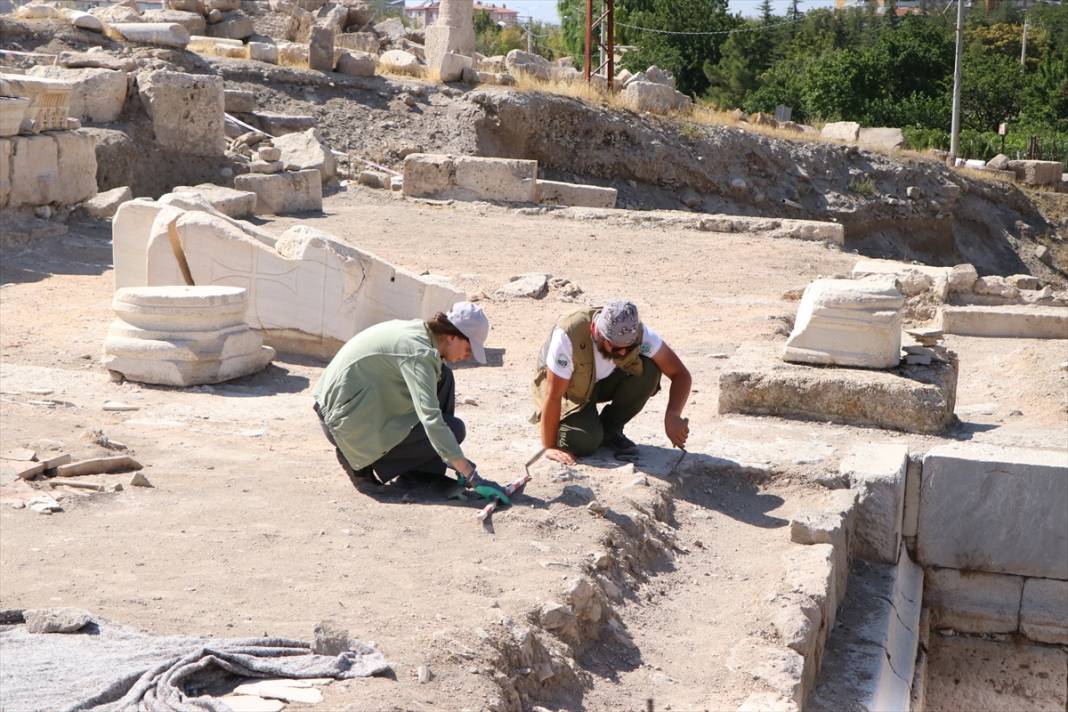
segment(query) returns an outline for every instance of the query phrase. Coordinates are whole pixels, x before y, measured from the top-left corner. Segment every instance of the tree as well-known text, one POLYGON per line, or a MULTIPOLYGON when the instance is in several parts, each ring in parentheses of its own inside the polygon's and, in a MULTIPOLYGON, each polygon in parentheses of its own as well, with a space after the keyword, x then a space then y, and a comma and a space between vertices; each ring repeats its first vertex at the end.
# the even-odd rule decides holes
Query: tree
POLYGON ((740 106, 748 93, 756 89, 759 84, 759 77, 771 64, 770 49, 766 31, 755 30, 762 25, 752 22, 732 32, 722 46, 720 61, 714 65, 707 61, 703 70, 709 82, 708 97, 718 106, 723 108, 740 106))
POLYGON ((1023 69, 1017 60, 1006 56, 987 53, 973 47, 964 52, 961 88, 962 121, 964 126, 978 130, 996 130, 1000 122, 1015 118, 1020 108, 1020 89, 1024 83, 1023 69))
POLYGON ((711 84, 704 71, 705 66, 718 64, 721 57, 720 48, 727 38, 729 31, 742 24, 742 20, 727 13, 727 0, 642 0, 638 6, 648 8, 634 11, 628 8, 626 12, 626 24, 647 29, 631 30, 636 49, 624 55, 623 65, 632 71, 641 71, 654 64, 669 70, 675 75, 678 89, 683 93, 702 95, 711 84), (667 34, 696 32, 709 34, 667 34))

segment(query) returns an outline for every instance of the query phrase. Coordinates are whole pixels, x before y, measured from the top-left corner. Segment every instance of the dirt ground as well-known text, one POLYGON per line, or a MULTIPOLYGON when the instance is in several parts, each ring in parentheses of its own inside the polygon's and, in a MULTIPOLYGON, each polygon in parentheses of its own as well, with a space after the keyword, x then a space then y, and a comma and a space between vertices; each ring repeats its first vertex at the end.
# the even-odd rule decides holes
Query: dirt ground
MULTIPOLYGON (((731 648, 748 636, 769 636, 767 602, 781 587, 791 513, 817 505, 824 492, 811 482, 856 443, 905 440, 920 451, 946 439, 970 439, 1009 445, 1062 446, 1068 401, 1065 342, 949 338, 962 361, 957 413, 963 422, 943 439, 851 427, 717 414, 718 371, 740 342, 782 338, 783 319, 797 308, 779 296, 820 276, 847 272, 858 258, 817 243, 658 229, 624 228, 531 215, 482 204, 433 205, 354 187, 326 199, 324 216, 276 219, 265 226, 276 233, 298 222, 325 230, 403 267, 444 275, 470 293, 489 294, 519 272, 544 271, 577 282, 590 304, 615 296, 629 296, 693 372, 690 455, 675 476, 668 473, 679 451, 670 449, 661 425, 666 393, 659 394, 627 430, 644 447, 637 469, 599 457, 571 469, 542 461, 518 505, 497 515, 489 532, 475 522, 476 505, 443 501, 435 489, 396 486, 370 496, 353 490, 320 431, 309 396, 324 364, 283 354, 263 373, 212 387, 181 389, 112 383, 98 363, 112 292, 109 225, 81 222, 65 237, 0 253, 0 451, 20 447, 84 457, 99 452, 82 434, 96 428, 129 447, 155 488, 62 499, 65 511, 51 516, 0 507, 0 609, 72 605, 149 631, 235 637, 269 634, 309 639, 315 622, 331 618, 382 649, 397 677, 349 681, 326 687, 320 710, 483 709, 500 705, 502 680, 527 673, 500 667, 499 631, 527 623, 604 549, 627 535, 614 513, 634 517, 633 502, 661 492, 671 512, 660 524, 679 546, 618 577, 624 599, 613 607, 631 644, 609 635, 589 645, 574 662, 576 685, 563 672, 542 685, 536 703, 562 709, 642 709, 651 697, 659 709, 735 709, 757 683, 726 665, 731 648), (609 516, 593 516, 586 506, 593 498, 609 508, 609 516), (426 663, 435 677, 419 685, 415 668, 426 663), (105 401, 120 401, 138 410, 103 411, 105 401)), ((457 369, 458 415, 468 423, 465 451, 487 477, 511 481, 539 446, 530 415, 529 381, 536 352, 558 316, 576 307, 552 294, 544 300, 482 299, 492 325, 489 366, 457 369)))

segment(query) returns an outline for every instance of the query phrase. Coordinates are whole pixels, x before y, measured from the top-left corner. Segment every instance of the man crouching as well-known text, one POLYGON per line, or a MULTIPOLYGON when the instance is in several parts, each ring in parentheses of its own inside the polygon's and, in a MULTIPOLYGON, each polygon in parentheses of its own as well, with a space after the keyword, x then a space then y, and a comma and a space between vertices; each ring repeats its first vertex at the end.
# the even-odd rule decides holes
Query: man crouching
POLYGON ((692 385, 691 375, 674 351, 655 332, 640 322, 637 308, 631 301, 613 300, 601 308, 582 309, 559 319, 541 350, 533 385, 542 445, 550 459, 570 465, 579 457, 590 455, 602 445, 612 450, 618 459, 635 460, 638 446, 623 434, 624 428, 644 407, 649 398, 659 390, 661 373, 671 381, 664 425, 666 434, 673 445, 684 448, 688 435, 688 423, 681 415, 692 385), (596 404, 608 403, 599 413, 596 404))

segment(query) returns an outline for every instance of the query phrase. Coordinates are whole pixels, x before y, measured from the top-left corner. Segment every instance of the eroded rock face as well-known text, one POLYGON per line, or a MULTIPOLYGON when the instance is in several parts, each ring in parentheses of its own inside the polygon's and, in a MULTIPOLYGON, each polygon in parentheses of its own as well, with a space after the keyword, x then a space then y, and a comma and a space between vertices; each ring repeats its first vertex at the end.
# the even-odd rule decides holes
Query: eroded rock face
POLYGON ((794 329, 787 342, 783 357, 787 362, 848 366, 885 369, 897 366, 901 359, 901 308, 905 300, 891 279, 853 280, 823 279, 814 282, 806 289, 800 303, 794 329))

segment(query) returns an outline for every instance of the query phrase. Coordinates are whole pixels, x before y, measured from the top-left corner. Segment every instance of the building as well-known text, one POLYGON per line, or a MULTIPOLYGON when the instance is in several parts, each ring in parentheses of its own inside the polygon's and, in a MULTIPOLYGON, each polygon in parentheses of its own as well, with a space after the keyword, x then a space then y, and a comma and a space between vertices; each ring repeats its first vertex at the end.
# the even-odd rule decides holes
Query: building
MULTIPOLYGON (((405 14, 414 27, 424 27, 434 24, 438 18, 440 2, 433 1, 405 8, 405 14)), ((499 25, 507 26, 518 24, 518 11, 507 7, 504 3, 500 5, 475 2, 473 8, 475 13, 482 11, 489 13, 491 19, 499 25)))

